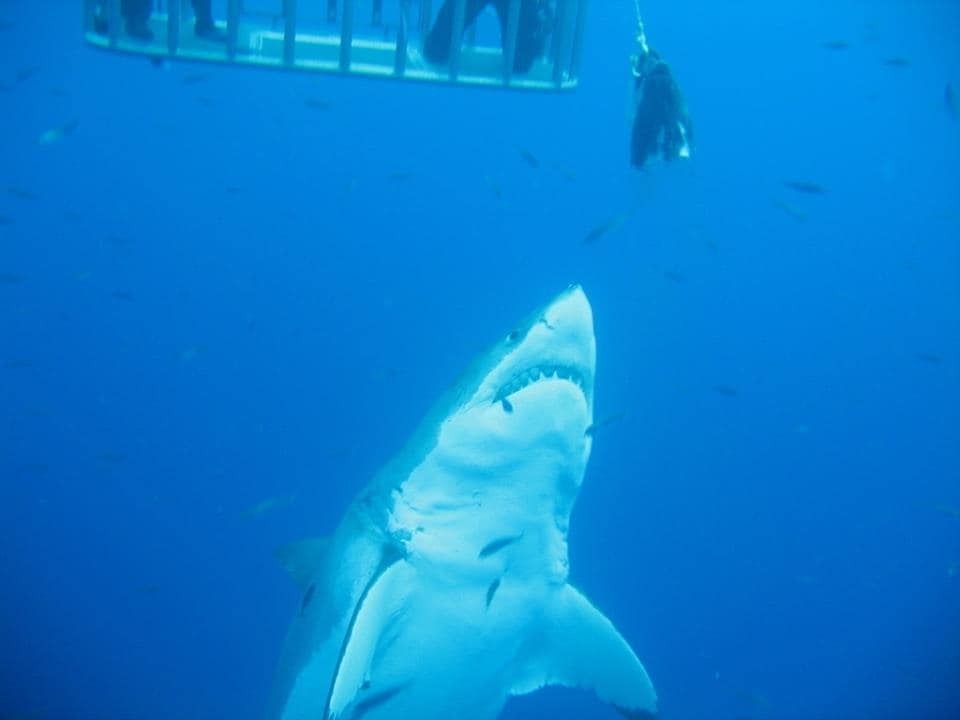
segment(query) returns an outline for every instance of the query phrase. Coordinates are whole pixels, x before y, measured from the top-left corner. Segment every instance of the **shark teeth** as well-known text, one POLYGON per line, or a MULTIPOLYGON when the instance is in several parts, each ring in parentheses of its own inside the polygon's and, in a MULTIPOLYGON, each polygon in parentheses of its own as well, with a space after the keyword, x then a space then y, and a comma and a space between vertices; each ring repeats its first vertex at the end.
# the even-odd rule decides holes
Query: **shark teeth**
POLYGON ((497 393, 494 402, 500 402, 531 384, 546 379, 563 379, 574 383, 583 391, 585 379, 582 373, 576 369, 568 366, 556 365, 545 365, 530 368, 512 377, 497 393))

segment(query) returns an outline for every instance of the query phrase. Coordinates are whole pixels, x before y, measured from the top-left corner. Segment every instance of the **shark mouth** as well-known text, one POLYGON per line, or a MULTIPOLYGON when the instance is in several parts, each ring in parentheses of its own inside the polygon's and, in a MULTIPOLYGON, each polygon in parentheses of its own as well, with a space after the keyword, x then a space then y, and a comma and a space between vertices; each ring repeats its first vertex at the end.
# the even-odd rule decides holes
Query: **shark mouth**
POLYGON ((531 368, 515 375, 499 390, 494 399, 495 403, 500 402, 530 385, 536 382, 547 379, 564 379, 576 385, 585 393, 585 375, 577 369, 572 367, 559 365, 544 365, 531 368))

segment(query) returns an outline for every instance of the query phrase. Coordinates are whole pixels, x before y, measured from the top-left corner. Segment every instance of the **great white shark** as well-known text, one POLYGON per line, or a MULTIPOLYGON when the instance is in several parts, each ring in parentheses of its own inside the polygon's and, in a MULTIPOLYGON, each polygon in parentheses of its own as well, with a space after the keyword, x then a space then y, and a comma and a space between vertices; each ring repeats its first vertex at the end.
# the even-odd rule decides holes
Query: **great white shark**
POLYGON ((581 287, 571 286, 494 344, 437 403, 406 446, 355 499, 332 538, 300 540, 277 551, 303 592, 282 656, 270 717, 279 720, 423 720, 427 719, 486 720, 497 717, 508 698, 552 684, 589 689, 629 718, 654 718, 657 698, 644 666, 611 622, 569 582, 567 537, 570 515, 583 479, 591 447, 596 348, 591 307, 581 287))

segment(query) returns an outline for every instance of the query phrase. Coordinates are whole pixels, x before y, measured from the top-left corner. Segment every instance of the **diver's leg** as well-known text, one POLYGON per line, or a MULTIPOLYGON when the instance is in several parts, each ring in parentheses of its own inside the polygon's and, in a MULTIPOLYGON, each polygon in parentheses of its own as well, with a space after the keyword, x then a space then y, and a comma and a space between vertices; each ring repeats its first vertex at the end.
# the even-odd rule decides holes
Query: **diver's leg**
MULTIPOLYGON (((551 20, 546 7, 541 8, 542 0, 521 0, 514 65, 513 72, 522 73, 527 72, 537 58, 543 54, 547 37, 549 33, 551 20)), ((501 30, 501 38, 506 39, 509 12, 509 0, 497 0, 496 4, 501 30)))
POLYGON ((217 27, 214 21, 212 13, 211 0, 192 0, 192 6, 194 11, 195 19, 194 32, 199 37, 214 40, 225 40, 225 35, 217 27))
POLYGON ((154 35, 149 26, 149 20, 152 4, 151 0, 121 0, 120 7, 125 23, 125 28, 128 35, 138 40, 149 41, 153 40, 154 35))
MULTIPOLYGON (((424 55, 428 61, 438 64, 446 62, 450 54, 453 26, 454 0, 446 0, 439 12, 433 27, 426 37, 424 43, 424 55)), ((464 28, 472 25, 480 13, 491 0, 466 0, 464 28)))

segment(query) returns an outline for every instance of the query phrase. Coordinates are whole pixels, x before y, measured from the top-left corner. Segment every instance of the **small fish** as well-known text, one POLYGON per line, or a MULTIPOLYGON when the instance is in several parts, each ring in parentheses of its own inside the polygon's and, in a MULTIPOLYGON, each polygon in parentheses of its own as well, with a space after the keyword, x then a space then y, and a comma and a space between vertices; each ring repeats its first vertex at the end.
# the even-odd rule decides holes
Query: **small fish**
POLYGON ((291 505, 295 500, 295 495, 288 495, 284 496, 277 496, 268 498, 243 511, 240 516, 244 519, 252 519, 260 516, 268 512, 291 505))
POLYGON ((732 398, 738 396, 738 390, 734 387, 729 385, 723 384, 718 384, 713 387, 713 391, 723 396, 732 398))
POLYGON ((205 349, 201 346, 191 346, 186 348, 185 348, 178 353, 178 360, 182 363, 188 363, 198 358, 205 349))
POLYGON ((589 426, 585 432, 586 435, 593 436, 597 430, 601 429, 619 422, 626 417, 626 412, 620 412, 605 417, 600 420, 595 422, 589 426))
POLYGON ((122 453, 112 452, 104 452, 97 456, 97 461, 104 464, 111 465, 119 465, 125 463, 128 457, 122 453))
POLYGON ((949 82, 945 85, 944 92, 944 102, 946 110, 952 119, 956 120, 960 115, 960 110, 958 110, 958 105, 956 95, 952 86, 949 82))
POLYGON ((833 39, 822 42, 820 46, 825 49, 835 51, 848 49, 850 46, 846 40, 840 39, 833 39))
POLYGON ((73 133, 79 125, 79 120, 72 120, 63 125, 46 131, 38 138, 37 143, 41 145, 48 145, 56 143, 62 140, 73 133))
POLYGON ((210 77, 209 73, 190 73, 185 75, 181 79, 181 84, 186 85, 194 85, 208 81, 210 77))
POLYGON ((808 215, 798 208, 785 201, 776 198, 771 201, 773 206, 786 214, 798 222, 806 222, 808 215))
POLYGON ((663 273, 664 278, 669 281, 675 284, 684 284, 686 280, 685 276, 678 272, 668 270, 663 273))
POLYGON ((496 592, 500 585, 501 581, 498 577, 490 585, 487 590, 486 595, 486 607, 489 608, 493 598, 496 592))
POLYGON ((17 285, 22 283, 24 279, 24 276, 14 273, 0 272, 0 284, 13 285, 17 285))
POLYGON ((306 98, 304 101, 304 107, 311 110, 323 112, 326 112, 331 110, 333 106, 331 102, 321 98, 306 98))
POLYGON ((941 513, 953 518, 960 519, 960 509, 956 506, 945 504, 939 504, 935 506, 935 509, 941 513))
POLYGON ((6 370, 20 370, 29 368, 33 366, 33 362, 25 359, 11 359, 3 362, 2 368, 6 370))
POLYGON ((119 290, 112 293, 112 297, 120 301, 129 302, 133 301, 134 297, 131 292, 119 290))
POLYGON ((818 183, 802 180, 783 180, 784 186, 796 192, 811 195, 822 195, 826 194, 826 188, 818 183))
POLYGON ((8 194, 19 200, 29 200, 31 201, 39 199, 39 195, 29 190, 16 186, 9 186, 7 189, 8 194))
POLYGON ((316 587, 315 583, 311 583, 307 588, 301 602, 300 615, 303 616, 311 603, 315 595, 316 587))
POLYGON ((902 56, 892 56, 883 60, 884 65, 895 68, 905 68, 910 65, 910 61, 902 56))
MULTIPOLYGON (((387 702, 403 690, 407 686, 403 685, 399 685, 375 693, 356 703, 350 716, 355 720, 359 720, 373 709, 387 702)), ((368 684, 364 689, 370 688, 368 684)))
POLYGON ((490 190, 498 200, 502 199, 503 193, 502 186, 495 179, 488 175, 484 179, 485 183, 490 190))
POLYGON ((629 209, 628 211, 618 214, 591 229, 584 237, 583 243, 588 245, 592 244, 604 236, 619 229, 630 218, 634 211, 629 209))
POLYGON ((117 247, 123 247, 132 244, 132 240, 127 236, 112 233, 107 235, 104 239, 107 244, 117 247))
POLYGON ((936 354, 923 352, 919 352, 915 354, 916 359, 922 362, 933 365, 939 365, 943 363, 943 358, 936 354))
POLYGON ((528 166, 534 169, 538 169, 540 166, 540 162, 538 158, 529 151, 521 147, 519 150, 520 157, 526 162, 528 166))
POLYGON ((513 544, 518 541, 523 537, 523 533, 513 536, 508 536, 495 539, 485 545, 478 553, 478 559, 483 559, 488 557, 513 544))
POLYGON ((44 463, 26 463, 19 466, 18 470, 21 475, 29 475, 38 476, 45 475, 49 472, 50 466, 44 463))
POLYGON ((17 83, 22 83, 36 76, 41 68, 34 66, 22 68, 15 73, 15 79, 17 83))

